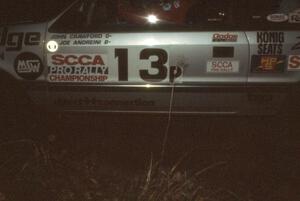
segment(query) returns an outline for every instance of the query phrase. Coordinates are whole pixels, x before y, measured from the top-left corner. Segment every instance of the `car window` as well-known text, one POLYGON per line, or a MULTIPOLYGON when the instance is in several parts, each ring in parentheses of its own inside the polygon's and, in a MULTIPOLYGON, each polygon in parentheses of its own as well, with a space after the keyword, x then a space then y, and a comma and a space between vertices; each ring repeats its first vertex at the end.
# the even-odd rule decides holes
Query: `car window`
POLYGON ((243 29, 254 29, 258 30, 259 29, 266 30, 270 29, 291 30, 300 30, 300 1, 298 0, 253 0, 251 1, 245 1, 245 7, 248 9, 245 11, 246 17, 245 15, 244 20, 243 29))
POLYGON ((298 12, 300 6, 298 0, 253 0, 251 1, 241 0, 167 0, 83 0, 76 4, 53 24, 48 31, 53 32, 89 32, 112 31, 127 31, 148 30, 152 31, 157 30, 165 30, 165 31, 177 29, 184 30, 228 30, 263 29, 297 29, 297 22, 292 22, 289 18, 293 12, 298 20, 300 11, 298 12))

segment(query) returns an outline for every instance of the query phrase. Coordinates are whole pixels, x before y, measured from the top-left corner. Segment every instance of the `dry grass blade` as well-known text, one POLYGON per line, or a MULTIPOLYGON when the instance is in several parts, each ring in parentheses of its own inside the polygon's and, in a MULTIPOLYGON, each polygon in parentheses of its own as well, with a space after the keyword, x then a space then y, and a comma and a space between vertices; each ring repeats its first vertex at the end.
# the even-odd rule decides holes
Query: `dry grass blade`
POLYGON ((201 170, 194 175, 197 177, 198 177, 209 170, 210 170, 218 166, 224 165, 228 163, 224 161, 220 162, 218 162, 211 165, 201 170))

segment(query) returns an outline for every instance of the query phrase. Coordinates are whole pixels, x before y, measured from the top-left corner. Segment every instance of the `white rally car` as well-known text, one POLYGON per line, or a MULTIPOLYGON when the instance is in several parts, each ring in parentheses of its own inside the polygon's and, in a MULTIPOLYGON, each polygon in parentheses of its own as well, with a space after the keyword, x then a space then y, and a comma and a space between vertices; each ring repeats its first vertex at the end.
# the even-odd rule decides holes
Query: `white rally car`
POLYGON ((295 106, 299 100, 297 96, 297 86, 300 80, 300 6, 298 0, 262 1, 230 0, 78 0, 53 20, 45 23, 12 25, 5 25, 0 28, 0 83, 2 111, 13 104, 21 104, 23 108, 30 103, 54 111, 83 111, 133 113, 167 113, 171 110, 173 114, 274 114, 282 109, 288 111, 284 106, 295 106))

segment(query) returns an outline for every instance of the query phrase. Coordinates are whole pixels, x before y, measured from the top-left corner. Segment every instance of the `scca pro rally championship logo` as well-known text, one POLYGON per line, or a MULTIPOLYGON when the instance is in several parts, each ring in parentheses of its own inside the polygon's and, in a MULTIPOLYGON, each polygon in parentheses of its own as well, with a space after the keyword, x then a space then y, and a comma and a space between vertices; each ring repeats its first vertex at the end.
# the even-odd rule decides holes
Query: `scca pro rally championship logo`
POLYGON ((17 74, 22 78, 26 80, 35 80, 39 77, 40 77, 44 69, 41 59, 36 55, 32 53, 28 52, 26 52, 19 54, 16 58, 14 63, 14 67, 17 74))
POLYGON ((109 71, 108 67, 106 66, 107 60, 106 55, 100 54, 88 54, 90 55, 82 54, 49 54, 48 57, 48 82, 87 82, 92 83, 103 82, 107 80, 109 71))

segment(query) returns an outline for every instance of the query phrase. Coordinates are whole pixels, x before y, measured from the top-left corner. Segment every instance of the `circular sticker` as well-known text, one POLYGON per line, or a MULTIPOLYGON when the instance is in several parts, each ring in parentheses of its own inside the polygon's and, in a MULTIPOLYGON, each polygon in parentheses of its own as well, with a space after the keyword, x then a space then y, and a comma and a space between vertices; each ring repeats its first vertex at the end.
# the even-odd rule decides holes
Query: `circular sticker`
POLYGON ((283 14, 271 14, 267 16, 267 20, 271 22, 284 22, 288 20, 289 18, 287 15, 283 14))
POLYGON ((20 54, 16 57, 16 58, 14 62, 14 67, 17 74, 22 78, 26 80, 36 80, 42 73, 44 69, 43 64, 40 58, 35 54, 29 52, 25 52, 20 54))

